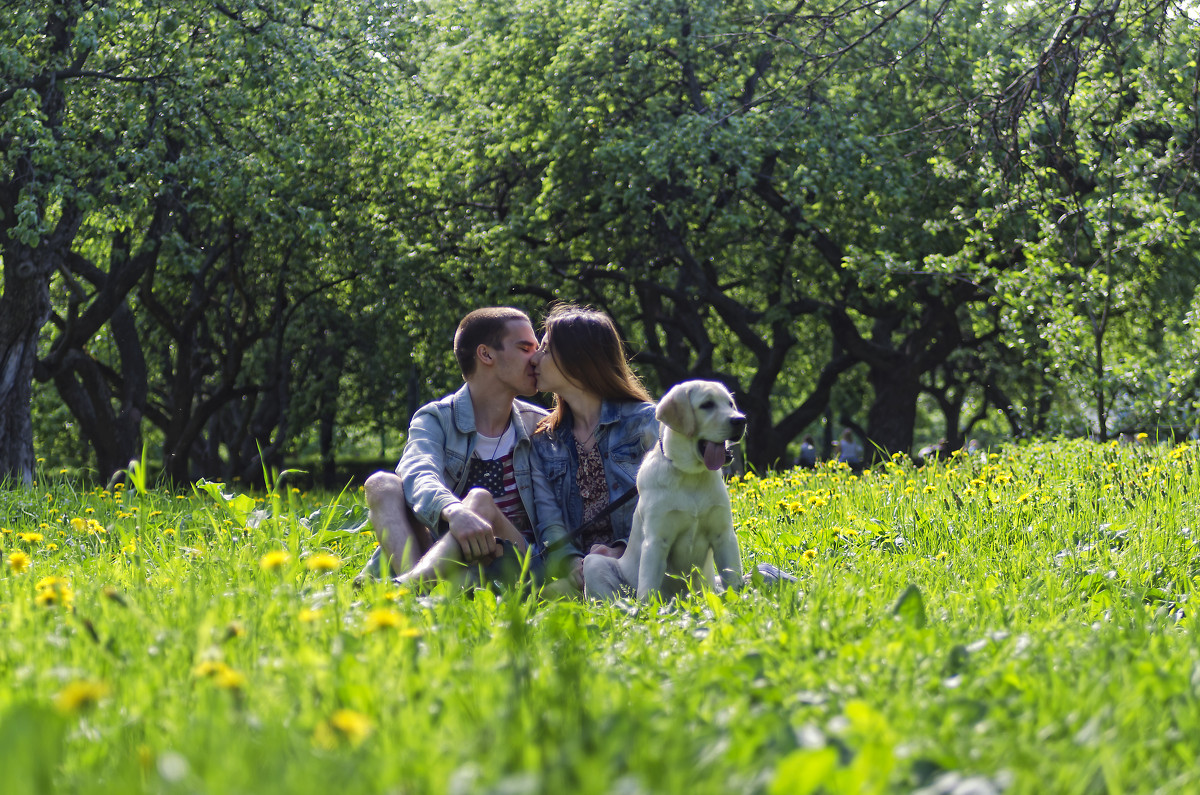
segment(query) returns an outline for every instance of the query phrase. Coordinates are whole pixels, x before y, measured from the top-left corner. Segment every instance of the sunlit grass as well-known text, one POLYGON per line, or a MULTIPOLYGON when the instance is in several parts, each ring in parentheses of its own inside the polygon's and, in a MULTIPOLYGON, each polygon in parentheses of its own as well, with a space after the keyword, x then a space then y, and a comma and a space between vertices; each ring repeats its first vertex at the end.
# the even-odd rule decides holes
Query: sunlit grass
POLYGON ((280 484, 264 495, 239 494, 213 483, 179 495, 150 488, 84 489, 61 473, 40 473, 36 488, 0 491, 0 758, 7 792, 322 792, 332 787, 372 792, 875 792, 950 792, 956 779, 1013 792, 1188 792, 1200 787, 1200 654, 1191 602, 1200 577, 1197 448, 1061 443, 1016 448, 985 458, 959 457, 917 470, 903 458, 859 476, 836 466, 735 480, 730 487, 747 570, 768 561, 794 574, 799 582, 649 605, 546 602, 512 593, 463 595, 441 588, 424 597, 382 582, 355 592, 350 583, 374 545, 359 494, 315 495, 280 484))

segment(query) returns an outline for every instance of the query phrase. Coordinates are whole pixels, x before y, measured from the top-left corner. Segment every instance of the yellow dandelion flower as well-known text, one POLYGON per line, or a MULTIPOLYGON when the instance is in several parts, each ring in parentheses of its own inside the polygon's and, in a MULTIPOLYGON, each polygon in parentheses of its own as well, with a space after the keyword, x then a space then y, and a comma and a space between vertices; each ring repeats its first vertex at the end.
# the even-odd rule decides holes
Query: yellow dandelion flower
POLYGON ((87 507, 84 512, 87 514, 93 514, 95 513, 95 509, 91 507, 87 507))
POLYGON ((364 631, 371 632, 392 628, 404 628, 408 623, 403 615, 395 611, 384 608, 372 610, 364 620, 364 631))
POLYGON ((812 562, 817 556, 818 552, 815 548, 811 548, 806 550, 802 554, 802 558, 806 561, 812 562))
POLYGON ((1149 438, 1148 434, 1144 432, 1137 433, 1136 440, 1139 442, 1143 442, 1149 438))
POLYGON ((71 527, 75 532, 84 533, 88 526, 87 520, 80 517, 75 517, 70 520, 71 527))
POLYGON ((42 607, 61 606, 69 609, 73 603, 74 591, 59 578, 60 582, 56 583, 52 587, 39 588, 35 597, 35 603, 42 607))
POLYGON ((51 542, 46 545, 47 551, 55 551, 60 547, 55 543, 51 542))
POLYGON ((260 569, 267 571, 271 571, 279 569, 290 562, 291 558, 290 554, 283 550, 276 550, 267 553, 260 558, 260 569))
POLYGON ((108 694, 110 688, 104 682, 97 680, 76 680, 68 684, 54 696, 54 706, 61 713, 65 714, 77 712, 93 706, 108 694))
POLYGON ((298 615, 298 620, 302 623, 312 623, 318 620, 322 614, 322 610, 306 608, 300 611, 298 615))
POLYGON ((399 599, 409 595, 412 591, 405 587, 400 587, 395 590, 385 594, 383 598, 390 599, 399 599))
POLYGON ((244 674, 226 665, 222 670, 218 671, 212 678, 215 685, 220 688, 228 690, 241 690, 247 683, 247 679, 244 674))
POLYGON ((6 535, 11 533, 12 531, 8 528, 4 527, 0 527, 0 534, 6 535))
POLYGON ((944 560, 948 558, 948 553, 943 550, 938 552, 935 556, 935 560, 939 561, 944 560))
POLYGON ((31 563, 31 557, 26 553, 20 550, 11 552, 8 557, 7 563, 14 573, 21 573, 27 570, 31 563))
POLYGON ((43 534, 38 532, 34 532, 25 532, 17 533, 17 538, 24 543, 35 544, 42 542, 44 538, 43 534))
POLYGON ((175 536, 176 532, 175 528, 168 527, 162 530, 162 534, 165 536, 175 536))
POLYGON ((137 548, 136 538, 131 538, 128 543, 121 547, 121 551, 126 554, 133 554, 136 552, 137 548))
POLYGON ((214 676, 229 667, 222 661, 216 660, 203 660, 193 668, 193 676, 197 678, 208 678, 214 676))
POLYGON ((788 510, 793 513, 797 513, 803 511, 802 505, 797 501, 790 501, 787 506, 788 510))
POLYGON ((306 567, 312 571, 328 572, 333 571, 340 567, 342 561, 337 556, 327 553, 317 553, 309 557, 305 562, 306 567))
POLYGON ((343 708, 336 711, 329 717, 327 724, 332 729, 343 739, 353 745, 357 745, 364 741, 373 731, 373 723, 364 715, 352 710, 343 708))

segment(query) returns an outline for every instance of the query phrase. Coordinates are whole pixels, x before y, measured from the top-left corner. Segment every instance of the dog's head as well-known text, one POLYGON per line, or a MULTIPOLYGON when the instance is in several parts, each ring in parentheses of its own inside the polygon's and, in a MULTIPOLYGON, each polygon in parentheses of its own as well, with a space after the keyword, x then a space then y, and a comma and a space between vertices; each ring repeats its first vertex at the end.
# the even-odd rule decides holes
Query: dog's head
POLYGON ((694 441, 696 453, 709 470, 716 470, 728 462, 726 442, 740 440, 745 433, 747 418, 736 408, 732 395, 721 383, 710 381, 693 380, 680 383, 671 388, 657 405, 656 416, 661 423, 675 432, 694 441))

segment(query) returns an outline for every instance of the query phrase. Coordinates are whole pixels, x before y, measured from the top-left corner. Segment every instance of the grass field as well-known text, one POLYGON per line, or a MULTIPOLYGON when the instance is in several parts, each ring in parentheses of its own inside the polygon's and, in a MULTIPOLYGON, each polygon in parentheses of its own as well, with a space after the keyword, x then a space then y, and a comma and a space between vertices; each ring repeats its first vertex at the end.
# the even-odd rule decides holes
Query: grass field
POLYGON ((6 793, 669 793, 990 793, 1200 792, 1200 646, 1192 598, 1200 578, 1198 448, 1061 442, 1015 448, 986 460, 959 458, 919 470, 899 461, 859 477, 835 468, 734 481, 731 489, 745 562, 772 562, 796 574, 799 582, 648 605, 549 602, 512 593, 407 593, 385 583, 354 591, 350 582, 373 546, 358 494, 308 495, 281 485, 259 498, 212 486, 180 495, 147 488, 86 490, 48 469, 33 489, 0 489, 0 790, 6 793))

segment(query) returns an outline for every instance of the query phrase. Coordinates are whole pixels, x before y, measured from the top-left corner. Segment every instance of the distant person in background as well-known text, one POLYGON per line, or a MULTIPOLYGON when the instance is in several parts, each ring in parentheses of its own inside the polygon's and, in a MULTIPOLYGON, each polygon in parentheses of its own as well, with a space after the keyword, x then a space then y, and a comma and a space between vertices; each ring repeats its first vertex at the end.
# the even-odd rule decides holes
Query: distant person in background
POLYGON ((863 446, 857 442, 851 429, 845 428, 839 440, 838 447, 838 460, 857 470, 863 468, 863 446))
POLYGON ((948 439, 942 438, 935 443, 922 448, 918 452, 918 457, 924 462, 945 458, 950 454, 948 439))
POLYGON ((817 454, 815 446, 815 441, 811 435, 806 435, 801 444, 799 454, 796 460, 796 465, 802 468, 811 469, 815 468, 817 461, 817 454))
POLYGON ((548 577, 561 579, 559 593, 582 590, 582 559, 586 553, 619 558, 628 539, 637 502, 634 490, 637 472, 645 453, 657 442, 659 428, 652 399, 626 361, 622 341, 609 315, 599 311, 565 304, 553 308, 545 321, 542 343, 533 360, 539 390, 554 393, 554 410, 539 422, 532 439, 535 499, 539 540, 546 551, 545 562, 548 577))

